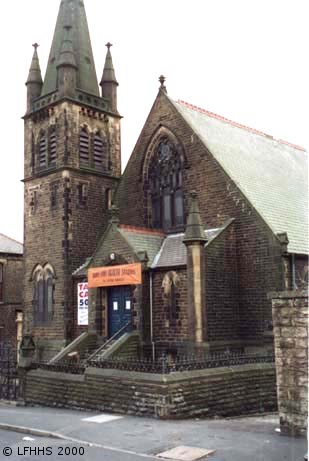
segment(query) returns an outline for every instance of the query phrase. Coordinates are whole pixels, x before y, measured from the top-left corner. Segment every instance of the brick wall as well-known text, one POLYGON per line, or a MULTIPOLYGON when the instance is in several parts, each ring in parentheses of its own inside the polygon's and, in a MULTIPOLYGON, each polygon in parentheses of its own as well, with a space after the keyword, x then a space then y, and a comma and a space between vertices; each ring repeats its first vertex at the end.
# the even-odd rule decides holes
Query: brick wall
POLYGON ((236 185, 225 173, 188 125, 181 117, 162 92, 160 92, 136 145, 125 171, 117 192, 117 201, 120 208, 121 222, 131 225, 150 226, 149 215, 145 182, 145 159, 152 139, 159 127, 163 126, 172 132, 184 149, 187 159, 187 167, 184 172, 183 185, 185 197, 185 214, 188 214, 188 202, 189 192, 193 189, 197 191, 200 210, 203 224, 208 228, 215 228, 223 225, 229 218, 235 218, 236 263, 238 271, 239 287, 238 303, 231 308, 235 311, 239 308, 240 327, 239 331, 242 338, 248 341, 255 340, 263 341, 265 326, 271 319, 271 302, 266 298, 269 291, 283 289, 283 280, 281 254, 281 248, 278 240, 240 191, 236 185))
POLYGON ((281 431, 291 435, 306 435, 307 431, 308 417, 308 293, 304 291, 288 291, 290 292, 272 293, 272 309, 274 329, 278 398, 278 404, 279 410, 281 431))
POLYGON ((164 418, 179 418, 199 416, 233 416, 272 411, 276 410, 276 395, 275 370, 272 364, 252 364, 225 368, 193 371, 184 373, 174 373, 170 375, 157 375, 116 370, 109 370, 89 368, 84 375, 73 375, 42 370, 33 370, 27 374, 25 399, 27 404, 36 404, 55 407, 61 407, 83 409, 159 417, 164 418))
POLYGON ((0 343, 9 343, 16 346, 17 324, 16 325, 17 312, 22 312, 22 299, 23 255, 4 254, 0 254, 0 261, 3 265, 3 299, 0 303, 0 343))

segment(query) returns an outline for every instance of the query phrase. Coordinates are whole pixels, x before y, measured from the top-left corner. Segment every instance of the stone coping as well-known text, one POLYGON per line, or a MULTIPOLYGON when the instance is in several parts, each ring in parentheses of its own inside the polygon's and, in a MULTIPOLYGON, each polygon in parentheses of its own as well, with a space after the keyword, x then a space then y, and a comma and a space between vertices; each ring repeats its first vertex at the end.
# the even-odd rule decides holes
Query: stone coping
POLYGON ((275 370, 275 363, 256 363, 254 364, 246 364, 228 367, 221 367, 208 369, 177 372, 173 372, 165 375, 152 373, 145 373, 132 371, 113 369, 103 369, 92 367, 87 368, 84 375, 79 375, 67 373, 51 371, 39 369, 29 371, 28 375, 32 377, 38 376, 51 379, 54 378, 67 381, 83 382, 95 377, 102 378, 108 378, 121 379, 126 381, 152 383, 163 384, 172 384, 189 380, 193 380, 208 379, 210 381, 214 380, 223 375, 244 374, 254 371, 259 371, 264 372, 267 370, 275 370))

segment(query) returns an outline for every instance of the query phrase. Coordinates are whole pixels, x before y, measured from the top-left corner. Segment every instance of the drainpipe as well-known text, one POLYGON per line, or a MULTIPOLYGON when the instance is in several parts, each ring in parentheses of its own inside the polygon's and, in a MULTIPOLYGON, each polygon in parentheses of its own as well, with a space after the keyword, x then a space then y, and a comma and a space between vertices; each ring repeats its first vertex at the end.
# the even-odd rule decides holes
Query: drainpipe
POLYGON ((155 344, 153 340, 153 275, 151 271, 150 272, 150 334, 151 338, 152 354, 152 359, 154 362, 155 358, 155 344))
POLYGON ((292 288, 294 291, 297 287, 296 288, 296 283, 295 266, 295 255, 293 252, 292 257, 292 288))

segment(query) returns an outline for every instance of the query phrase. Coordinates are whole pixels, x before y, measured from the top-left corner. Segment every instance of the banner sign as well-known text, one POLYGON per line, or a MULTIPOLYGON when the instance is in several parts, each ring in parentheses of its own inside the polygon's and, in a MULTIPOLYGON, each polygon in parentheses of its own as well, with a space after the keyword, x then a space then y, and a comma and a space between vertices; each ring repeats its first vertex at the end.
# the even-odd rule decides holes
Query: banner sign
POLYGON ((78 283, 77 287, 78 291, 78 325, 88 325, 88 283, 78 283))
POLYGON ((112 266, 93 268, 88 270, 88 283, 90 288, 101 287, 117 286, 124 285, 140 285, 142 282, 142 276, 141 263, 137 263, 135 264, 129 264, 116 266, 112 266))

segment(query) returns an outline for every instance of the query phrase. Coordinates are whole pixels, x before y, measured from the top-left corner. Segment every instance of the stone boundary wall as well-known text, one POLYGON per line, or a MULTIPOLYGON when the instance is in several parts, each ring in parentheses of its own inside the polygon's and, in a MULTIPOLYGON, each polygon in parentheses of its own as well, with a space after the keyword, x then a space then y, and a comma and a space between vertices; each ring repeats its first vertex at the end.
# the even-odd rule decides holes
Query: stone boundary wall
POLYGON ((27 404, 38 404, 44 406, 105 411, 123 414, 142 415, 163 418, 181 418, 203 416, 233 416, 263 412, 275 411, 277 406, 276 385, 276 376, 274 364, 264 363, 185 372, 176 372, 169 375, 161 375, 115 370, 88 368, 84 375, 75 375, 55 372, 38 369, 29 371, 26 377, 25 400, 27 404))
POLYGON ((294 436, 307 434, 308 416, 308 293, 305 291, 286 291, 288 292, 271 293, 275 344, 275 349, 279 412, 280 420, 281 432, 294 436))

